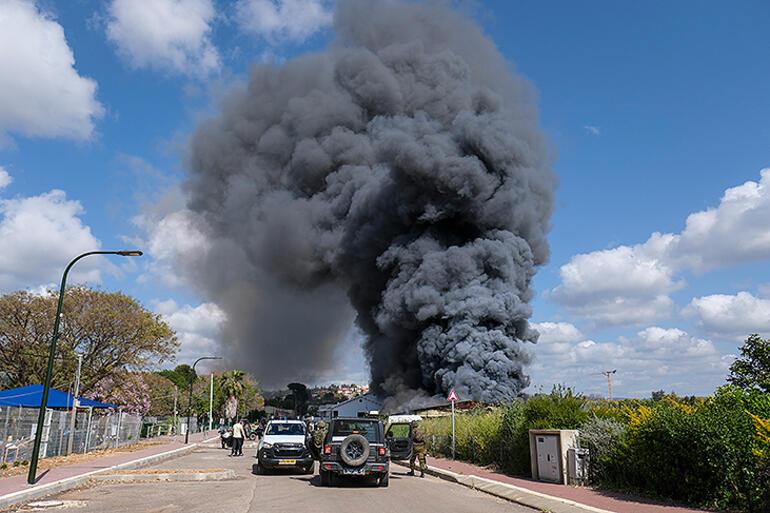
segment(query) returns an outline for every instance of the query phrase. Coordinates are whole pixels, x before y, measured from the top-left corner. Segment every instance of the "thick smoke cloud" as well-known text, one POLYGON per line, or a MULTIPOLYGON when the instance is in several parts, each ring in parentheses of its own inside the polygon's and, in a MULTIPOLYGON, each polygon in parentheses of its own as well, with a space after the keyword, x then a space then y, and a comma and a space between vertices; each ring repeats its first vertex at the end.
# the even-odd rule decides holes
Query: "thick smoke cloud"
POLYGON ((539 129, 533 93, 474 23, 443 5, 374 0, 342 1, 337 4, 334 42, 323 52, 305 55, 280 65, 256 65, 246 86, 231 93, 223 102, 221 115, 198 128, 191 149, 188 207, 202 219, 211 248, 194 273, 204 292, 229 313, 229 355, 268 383, 304 377, 333 364, 334 349, 353 319, 365 335, 373 389, 390 396, 443 394, 454 386, 462 397, 491 401, 508 400, 526 386, 527 343, 536 341, 537 333, 528 326, 531 278, 549 254, 546 237, 553 199, 553 177, 546 145, 539 129))

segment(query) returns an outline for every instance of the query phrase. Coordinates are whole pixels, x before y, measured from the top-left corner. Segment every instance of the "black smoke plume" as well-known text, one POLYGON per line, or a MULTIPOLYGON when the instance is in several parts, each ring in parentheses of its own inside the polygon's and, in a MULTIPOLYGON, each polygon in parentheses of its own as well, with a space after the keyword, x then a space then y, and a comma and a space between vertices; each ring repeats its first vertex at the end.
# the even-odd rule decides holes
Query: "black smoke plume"
POLYGON ((444 4, 373 0, 342 0, 336 6, 335 39, 325 51, 298 57, 280 65, 255 65, 247 85, 228 94, 218 117, 203 124, 194 136, 191 149, 188 208, 204 220, 210 249, 195 275, 207 296, 224 308, 229 318, 227 339, 231 359, 255 372, 267 384, 309 379, 334 366, 335 349, 354 319, 363 334, 374 390, 389 396, 444 394, 454 386, 461 397, 487 401, 508 400, 528 385, 526 343, 538 337, 529 326, 532 275, 548 256, 547 232, 552 208, 554 183, 547 147, 539 128, 533 92, 474 23, 444 4))

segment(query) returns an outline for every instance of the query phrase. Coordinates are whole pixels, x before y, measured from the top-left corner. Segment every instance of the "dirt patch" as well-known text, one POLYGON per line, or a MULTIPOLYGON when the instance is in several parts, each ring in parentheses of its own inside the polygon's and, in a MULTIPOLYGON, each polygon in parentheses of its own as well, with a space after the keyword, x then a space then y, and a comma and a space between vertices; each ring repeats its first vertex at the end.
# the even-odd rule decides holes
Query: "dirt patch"
MULTIPOLYGON (((83 454, 73 454, 66 456, 58 456, 39 460, 38 467, 38 473, 46 469, 91 461, 102 457, 120 453, 133 452, 160 445, 168 442, 162 441, 154 441, 148 440, 121 447, 93 451, 83 454)), ((6 469, 0 470, 0 478, 24 474, 28 473, 28 465, 21 465, 17 466, 10 466, 6 469)))

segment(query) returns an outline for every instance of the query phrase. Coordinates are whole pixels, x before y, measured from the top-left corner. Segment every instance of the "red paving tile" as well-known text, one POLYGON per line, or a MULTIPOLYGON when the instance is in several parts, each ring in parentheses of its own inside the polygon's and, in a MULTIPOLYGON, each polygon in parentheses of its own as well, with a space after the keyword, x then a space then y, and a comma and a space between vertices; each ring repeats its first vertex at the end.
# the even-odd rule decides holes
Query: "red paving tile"
POLYGON ((465 475, 473 475, 516 486, 536 492, 566 499, 590 506, 619 513, 698 513, 704 511, 688 508, 668 505, 611 492, 598 490, 590 487, 576 487, 535 481, 527 479, 508 476, 489 469, 464 462, 437 458, 429 458, 428 462, 429 466, 465 475))
MULTIPOLYGON (((33 487, 48 484, 59 480, 76 476, 154 455, 184 447, 184 439, 181 435, 174 440, 169 438, 167 443, 132 452, 126 452, 114 454, 75 464, 38 471, 38 481, 33 487)), ((28 489, 32 487, 26 483, 27 473, 0 479, 0 496, 28 489)), ((197 433, 190 436, 190 442, 198 442, 213 436, 216 432, 197 433)))

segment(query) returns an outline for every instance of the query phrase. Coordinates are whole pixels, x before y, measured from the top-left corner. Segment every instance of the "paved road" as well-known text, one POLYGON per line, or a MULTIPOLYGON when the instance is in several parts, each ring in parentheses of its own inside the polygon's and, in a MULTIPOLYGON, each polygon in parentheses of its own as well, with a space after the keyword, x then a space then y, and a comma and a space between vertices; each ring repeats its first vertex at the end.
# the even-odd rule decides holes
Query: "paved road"
MULTIPOLYGON (((420 478, 406 476, 403 467, 393 465, 389 489, 369 486, 353 481, 336 488, 319 487, 318 476, 286 474, 259 476, 251 474, 255 444, 249 442, 244 449, 245 457, 227 458, 227 452, 211 445, 196 451, 192 454, 163 463, 155 468, 192 469, 232 468, 238 473, 238 480, 215 482, 101 484, 88 488, 67 492, 55 498, 66 501, 66 510, 87 513, 149 512, 153 513, 194 512, 244 513, 248 512, 351 513, 531 513, 535 511, 455 484, 448 483, 432 477, 420 478)), ((58 508, 45 511, 63 510, 58 508)))

